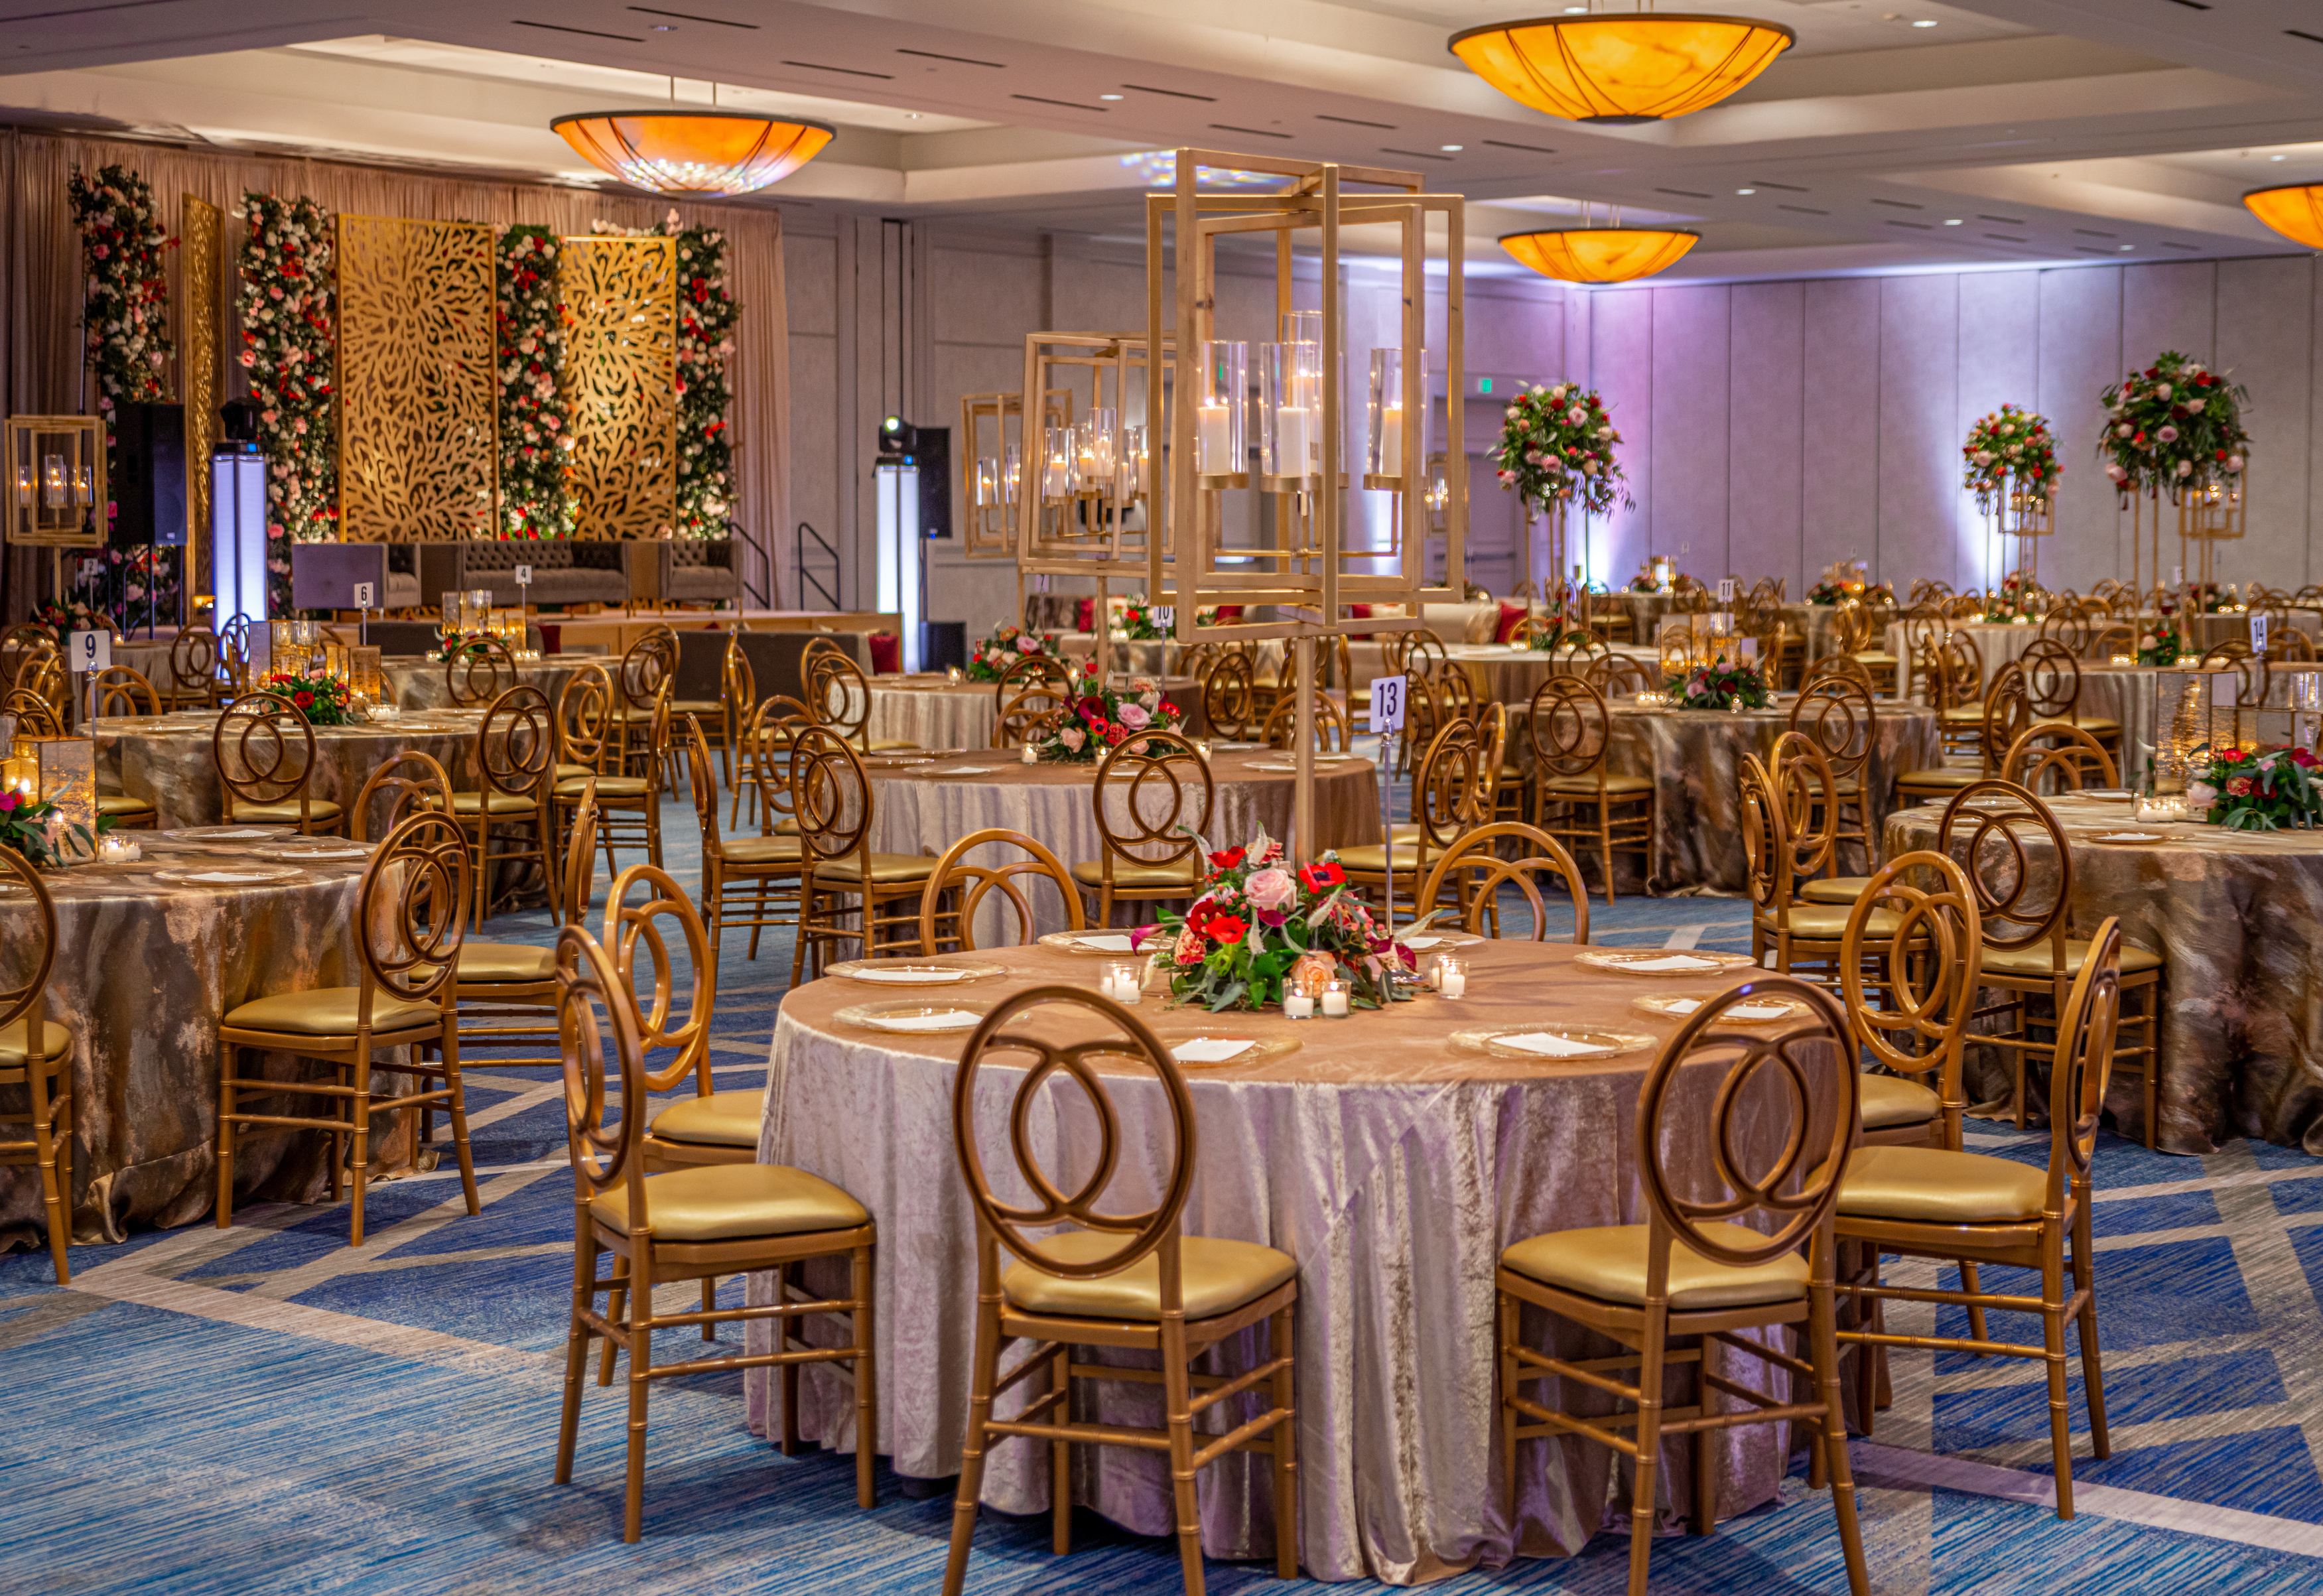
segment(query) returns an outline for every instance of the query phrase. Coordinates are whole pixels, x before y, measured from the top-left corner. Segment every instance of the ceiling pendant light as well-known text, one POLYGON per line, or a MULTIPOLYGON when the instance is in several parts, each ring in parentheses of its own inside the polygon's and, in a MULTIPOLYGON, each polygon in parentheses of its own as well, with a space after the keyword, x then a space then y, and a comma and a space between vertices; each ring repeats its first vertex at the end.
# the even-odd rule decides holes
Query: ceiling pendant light
POLYGON ((2313 249, 2323 250, 2323 184, 2300 184, 2254 190, 2243 195, 2243 203, 2258 219, 2281 234, 2313 249))
POLYGON ((732 195, 755 191, 783 179, 812 159, 835 136, 831 126, 813 121, 674 104, 665 107, 575 114, 554 119, 551 128, 595 167, 635 187, 666 195, 732 195))
POLYGON ((1452 36, 1447 48, 1487 83, 1520 103, 1560 118, 1591 124, 1631 124, 1678 117, 1719 103, 1750 82, 1796 40, 1790 28, 1742 17, 1641 11, 1537 19, 1470 28, 1452 36))
POLYGON ((1584 284, 1608 284, 1634 280, 1657 274, 1680 260, 1700 238, 1698 233, 1682 229, 1614 226, 1531 231, 1504 235, 1497 241, 1518 261, 1547 277, 1584 284))

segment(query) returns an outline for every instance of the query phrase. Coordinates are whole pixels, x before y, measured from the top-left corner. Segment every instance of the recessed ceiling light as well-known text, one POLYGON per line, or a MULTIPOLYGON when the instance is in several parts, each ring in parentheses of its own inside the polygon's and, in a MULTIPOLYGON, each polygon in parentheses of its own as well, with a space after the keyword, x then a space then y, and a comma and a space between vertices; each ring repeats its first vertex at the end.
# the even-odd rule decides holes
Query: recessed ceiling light
POLYGON ((1446 152, 1458 152, 1463 151, 1464 146, 1458 143, 1447 143, 1439 146, 1440 150, 1446 152))
POLYGON ((2276 154, 2268 158, 2272 161, 2283 161, 2288 158, 2282 154, 2276 154))
POLYGON ((1920 19, 1914 21, 1910 24, 1914 28, 1932 28, 1939 24, 1935 19, 1920 19))
POLYGON ((1566 14, 1585 14, 1589 8, 1585 5, 1569 5, 1564 8, 1566 14))
POLYGON ((1944 225, 1954 226, 1962 225, 1962 219, 1946 219, 1943 224, 1944 225))
POLYGON ((909 120, 916 120, 921 118, 921 114, 915 113, 904 113, 904 118, 909 120))
POLYGON ((2132 244, 2123 244, 2118 247, 2121 252, 2129 252, 2134 250, 2135 246, 2132 244))
POLYGON ((1749 196, 1756 193, 1756 189, 1752 188, 1741 188, 1734 191, 1739 196, 1749 196))
POLYGON ((1098 98, 1103 101, 1120 101, 1125 99, 1125 96, 1118 93, 1106 93, 1099 95, 1098 98))

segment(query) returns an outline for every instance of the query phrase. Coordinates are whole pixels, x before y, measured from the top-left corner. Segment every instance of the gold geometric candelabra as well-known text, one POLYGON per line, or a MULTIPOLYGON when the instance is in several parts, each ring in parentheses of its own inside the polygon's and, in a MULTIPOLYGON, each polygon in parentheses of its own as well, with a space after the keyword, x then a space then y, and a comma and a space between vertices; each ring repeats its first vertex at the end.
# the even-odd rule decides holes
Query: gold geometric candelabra
POLYGON ((2239 540, 2245 535, 2248 496, 2245 471, 2182 495, 2178 505, 2181 569, 2186 564, 2187 544, 2199 544, 2198 570, 2192 580, 2206 585, 2215 580, 2213 546, 2219 542, 2239 540))
MULTIPOLYGON (((1151 416, 1146 337, 1134 333, 1048 331, 1026 335, 1024 393, 1042 393, 1046 400, 1041 428, 1024 428, 1022 470, 1014 505, 1021 606, 1024 586, 1060 575, 1096 580, 1099 633, 1106 633, 1112 584, 1138 582, 1151 538, 1152 428, 1130 418, 1134 407, 1151 416)), ((1095 663, 1101 682, 1109 670, 1109 636, 1099 636, 1095 663)), ((1167 337, 1161 343, 1165 363, 1174 349, 1167 337)))

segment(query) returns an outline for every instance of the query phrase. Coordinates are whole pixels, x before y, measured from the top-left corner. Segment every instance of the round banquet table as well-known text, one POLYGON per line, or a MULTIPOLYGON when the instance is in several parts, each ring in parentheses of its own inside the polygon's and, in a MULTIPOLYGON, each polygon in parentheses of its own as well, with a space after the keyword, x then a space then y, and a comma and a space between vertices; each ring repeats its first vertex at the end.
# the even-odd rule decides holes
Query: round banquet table
MULTIPOLYGON (((949 683, 942 675, 926 674, 916 676, 885 675, 869 678, 870 704, 865 731, 871 741, 898 740, 926 749, 990 750, 998 718, 997 683, 986 682, 949 683)), ((1189 736, 1206 735, 1198 685, 1189 677, 1164 677, 1158 682, 1165 700, 1180 707, 1189 736)))
MULTIPOLYGON (((1101 840, 1092 804, 1096 764, 1020 764, 1014 750, 985 751, 931 757, 904 755, 865 760, 876 791, 871 847, 877 852, 938 855, 961 837, 987 827, 1015 830, 1042 842, 1066 867, 1101 858, 1101 840)), ((1217 800, 1207 839, 1216 848, 1243 845, 1260 830, 1288 842, 1292 818, 1294 778, 1286 752, 1218 750, 1212 758, 1217 800)), ((1368 759, 1348 759, 1316 767, 1316 850, 1379 841, 1377 771, 1368 759)), ((1061 908, 1051 892, 1033 894, 1041 933, 1066 929, 1061 908)), ((1126 800, 1120 800, 1115 824, 1117 834, 1127 826, 1126 800)))
MULTIPOLYGON (((1464 668, 1478 694, 1479 703, 1500 702, 1512 706, 1527 704, 1553 671, 1551 652, 1495 644, 1460 644, 1446 646, 1446 660, 1464 668)), ((1609 652, 1634 660, 1643 666, 1649 679, 1659 677, 1658 649, 1647 645, 1611 645, 1609 652)), ((1581 674, 1575 669, 1562 674, 1581 674)))
MULTIPOLYGON (((214 824, 224 818, 224 795, 212 740, 217 716, 216 711, 191 711, 170 716, 113 718, 93 721, 99 791, 140 796, 154 803, 161 829, 214 824)), ((455 788, 474 785, 473 757, 483 714, 482 710, 445 710, 358 725, 315 728, 317 766, 310 793, 350 807, 379 766, 406 751, 425 752, 443 766, 455 788)))
MULTIPOLYGON (((2323 832, 2235 832, 2205 824, 2138 824, 2128 803, 2061 796, 2047 801, 2066 831, 2072 864, 2071 927, 2085 935, 2107 915, 2119 915, 2126 941, 2162 951, 2158 1146, 2164 1151, 2204 1155, 2232 1136, 2257 1138, 2323 1155, 2323 832), (2096 836, 2123 830, 2159 833, 2165 840, 2149 844, 2104 844, 2096 836)), ((1966 1092, 1980 1114, 2013 1114, 2012 1084, 1997 1052, 1970 1049, 1966 1092)), ((1888 856, 1933 846, 1943 809, 1930 804, 1897 811, 1887 823, 1888 856)), ((2107 1101, 2124 1136, 2143 1137, 2142 1085, 2133 1077, 2116 1077, 2107 1101)), ((2043 839, 2026 850, 2037 878, 2055 879, 2052 850, 2043 839)))
MULTIPOLYGON (((157 870, 212 871, 271 862, 259 857, 287 828, 249 828, 269 833, 269 840, 198 843, 138 832, 145 858, 127 865, 87 864, 45 876, 60 920, 58 952, 48 983, 45 1013, 72 1029, 75 1238, 84 1243, 121 1243, 133 1228, 186 1225, 214 1206, 220 1016, 243 1003, 276 993, 358 983, 362 960, 354 935, 363 858, 302 864, 296 877, 254 885, 169 884, 154 879, 157 870)), ((247 1197, 311 1201, 327 1187, 328 1139, 317 1133, 254 1125, 237 1137, 236 1187, 247 1197)), ((45 1223, 34 1172, 25 1168, 1 1183, 0 1241, 45 1245, 45 1223)), ((0 894, 0 950, 28 933, 29 899, 0 894)), ((372 1158, 375 1170, 409 1156, 383 1115, 375 1123, 372 1158)), ((278 1078, 329 1078, 325 1064, 267 1054, 263 1072, 278 1078)), ((320 1099, 301 1099, 293 1113, 315 1109, 320 1099)), ((246 1073, 259 1058, 244 1054, 246 1073)))
MULTIPOLYGON (((455 708, 445 663, 427 656, 397 656, 381 661, 386 700, 408 711, 427 711, 455 708)), ((516 666, 518 683, 540 688, 553 707, 559 702, 565 684, 578 670, 577 660, 520 664, 516 666)))
MULTIPOLYGON (((1557 1019, 1666 1040, 1677 1023, 1633 1010, 1635 997, 1722 991, 1747 971, 1648 981, 1579 967, 1567 946, 1484 941, 1471 947, 1468 997, 1453 1004, 1428 995, 1350 1023, 1168 1010, 1150 993, 1138 1012, 1165 1036, 1296 1037, 1299 1050, 1260 1062, 1188 1067, 1198 1137, 1186 1233, 1268 1243, 1299 1260, 1297 1385, 1302 1564, 1314 1578, 1415 1583, 1511 1555, 1496 1462, 1494 1268, 1504 1245, 1543 1231, 1643 1221, 1632 1121, 1650 1050, 1589 1061, 1513 1061, 1455 1048, 1447 1039, 1458 1026, 1557 1019)), ((840 1023, 836 1010, 895 991, 829 977, 792 992, 777 1014, 758 1157, 831 1179, 865 1204, 877 1222, 878 1448, 902 1474, 939 1479, 958 1472, 969 1394, 975 1296, 975 1221, 956 1169, 950 1096, 964 1035, 894 1036, 840 1023)), ((1520 1451, 1518 1553, 1569 1555, 1627 1512, 1624 1487, 1608 1450, 1529 1444, 1520 1451)), ((1203 1545, 1213 1558, 1271 1556, 1272 1516, 1265 1461, 1232 1454, 1198 1475, 1203 1545)), ((1168 1534, 1172 1518, 1165 1462, 1151 1454, 1080 1451, 1078 1499, 1140 1534, 1168 1534)), ((1166 1118, 1151 1075, 1117 1077, 1123 1169, 1103 1206, 1127 1210, 1154 1199, 1166 1118)), ((1776 1426, 1727 1430, 1716 1444, 1720 1512, 1739 1513, 1775 1497, 1787 1449, 1776 1426)), ((1044 1094, 1027 1127, 1045 1168, 1070 1190, 1093 1163, 1094 1121, 1078 1091, 1044 1094)), ((952 992, 977 1006, 1034 984, 1091 984, 1094 958, 1033 947, 983 955, 1006 973, 952 992)), ((1707 1171, 1710 1101, 1723 1070, 1696 1066, 1680 1073, 1670 1116, 1674 1170, 1707 1171)), ((1048 1448, 1018 1443, 990 1454, 984 1501, 1008 1513, 1048 1509, 1048 1448)), ((842 1450, 855 1445, 851 1397, 811 1365, 800 1402, 801 1432, 842 1450)), ((1565 1357, 1602 1355, 1605 1346, 1527 1308, 1525 1339, 1565 1357)), ((1148 1387, 1107 1387, 1092 1406, 1100 1421, 1156 1423, 1148 1387)), ((746 1387, 753 1430, 780 1434, 780 1381, 752 1370, 746 1387)), ((985 1126, 1004 1125, 1020 1073, 995 1070, 980 1114, 985 1126)), ((1690 1500, 1689 1450, 1666 1454, 1670 1515, 1690 1500)), ((1001 1201, 1025 1201, 1001 1143, 984 1149, 1001 1201)), ((1772 1119, 1744 1118, 1745 1159, 1772 1150, 1772 1119)), ((1225 1367, 1245 1368, 1262 1345, 1254 1331, 1230 1344, 1225 1367)), ((1764 1389, 1756 1362, 1733 1356, 1721 1371, 1764 1389)))
MULTIPOLYGON (((1786 729, 1795 694, 1776 694, 1771 708, 1741 712, 1639 708, 1633 694, 1608 700, 1612 731, 1607 766, 1611 774, 1652 776, 1657 782, 1655 831, 1657 871, 1650 883, 1641 881, 1637 855, 1615 854, 1617 882, 1662 894, 1703 889, 1737 894, 1747 889, 1749 878, 1739 804, 1739 777, 1745 755, 1766 758, 1786 729)), ((1869 824, 1874 835, 1894 804, 1896 775, 1942 764, 1938 716, 1924 707, 1882 701, 1877 704, 1878 734, 1861 778, 1871 803, 1869 824)), ((1510 714, 1510 759, 1529 775, 1534 763, 1528 707, 1510 714)), ((1575 852, 1593 854, 1593 843, 1584 842, 1575 852)), ((1584 868, 1594 868, 1591 858, 1580 857, 1584 868)))

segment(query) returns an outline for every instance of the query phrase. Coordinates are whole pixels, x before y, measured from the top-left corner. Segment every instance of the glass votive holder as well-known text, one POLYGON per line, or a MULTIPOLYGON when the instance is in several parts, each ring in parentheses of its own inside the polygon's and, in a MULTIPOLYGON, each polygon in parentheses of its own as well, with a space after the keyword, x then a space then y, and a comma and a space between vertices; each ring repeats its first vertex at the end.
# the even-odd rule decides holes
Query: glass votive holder
POLYGON ((1113 960, 1106 962, 1102 972, 1100 990, 1102 995, 1125 1006, 1135 1006, 1141 1003, 1144 965, 1140 960, 1113 960))
POLYGON ((1320 1000, 1320 1013, 1326 1017, 1347 1017, 1351 1013, 1351 987, 1347 981, 1335 979, 1325 983, 1320 1000))
POLYGON ((1438 955, 1435 962, 1434 983, 1438 995, 1448 999, 1459 999, 1464 997, 1467 967, 1464 958, 1451 954, 1438 955))
POLYGON ((96 850, 98 862, 107 864, 122 864, 134 861, 142 858, 142 847, 137 842, 119 834, 106 834, 98 839, 96 850))
POLYGON ((1213 745, 1210 739, 1205 738, 1193 739, 1193 747, 1198 757, 1206 764, 1211 760, 1213 754, 1213 745))
POLYGON ((1293 1020, 1313 1019, 1316 1012, 1317 998, 1296 990, 1294 986, 1285 984, 1282 1007, 1285 1017, 1293 1020))
POLYGON ((1031 766, 1038 763, 1038 753, 1036 744, 1029 738, 1022 746, 1021 762, 1024 765, 1031 766))
POLYGON ((2114 667, 2123 667, 2133 666, 2135 663, 2134 656, 2120 654, 2114 654, 2109 656, 2108 665, 2114 667))
POLYGON ((964 679, 961 668, 956 665, 948 665, 946 669, 947 684, 955 687, 960 685, 964 679))

